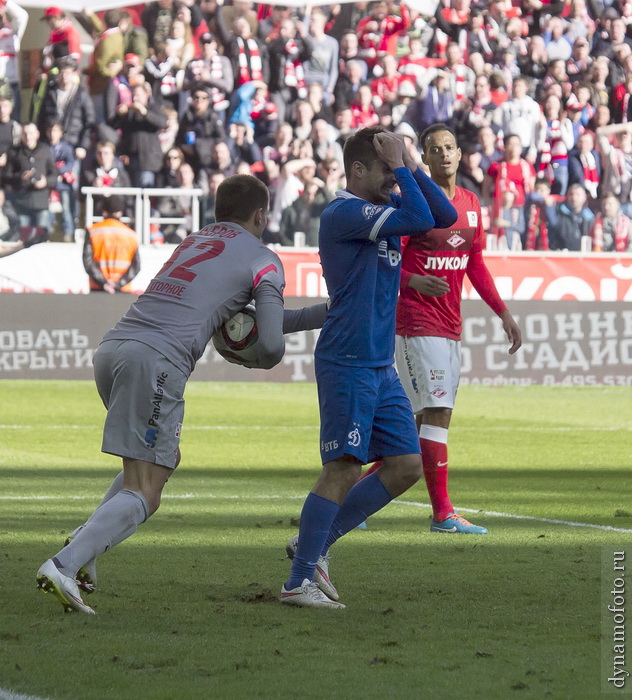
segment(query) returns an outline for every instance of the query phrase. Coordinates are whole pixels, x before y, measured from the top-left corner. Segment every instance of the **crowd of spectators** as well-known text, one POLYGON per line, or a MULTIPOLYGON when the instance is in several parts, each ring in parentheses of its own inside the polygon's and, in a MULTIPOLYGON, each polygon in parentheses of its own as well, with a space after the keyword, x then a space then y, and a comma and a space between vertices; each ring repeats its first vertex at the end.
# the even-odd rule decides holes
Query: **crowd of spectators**
MULTIPOLYGON (((463 152, 458 183, 478 194, 491 240, 514 250, 579 250, 588 239, 593 251, 632 251, 632 4, 624 0, 442 0, 435 6, 433 0, 381 0, 304 8, 259 4, 241 0, 163 0, 95 14, 88 10, 69 18, 60 7, 47 7, 43 19, 51 29, 33 85, 20 85, 20 44, 29 16, 14 0, 0 0, 0 239, 13 240, 19 227, 49 227, 58 212, 63 239, 72 242, 81 217, 81 187, 201 188, 201 200, 182 193, 154 199, 154 212, 183 220, 152 231, 152 242, 178 242, 190 231, 192 207, 199 206, 202 224, 213 222, 214 193, 225 176, 252 172, 269 186, 273 202, 265 241, 269 243, 317 245, 319 213, 345 183, 341 151, 347 137, 359 128, 378 124, 402 134, 415 161, 423 164, 417 134, 434 122, 444 122, 454 128, 463 152), (78 23, 92 36, 94 51, 82 57, 78 23), (30 104, 21 103, 31 88, 30 104)), ((124 215, 133 216, 133 206, 126 204, 124 215)))

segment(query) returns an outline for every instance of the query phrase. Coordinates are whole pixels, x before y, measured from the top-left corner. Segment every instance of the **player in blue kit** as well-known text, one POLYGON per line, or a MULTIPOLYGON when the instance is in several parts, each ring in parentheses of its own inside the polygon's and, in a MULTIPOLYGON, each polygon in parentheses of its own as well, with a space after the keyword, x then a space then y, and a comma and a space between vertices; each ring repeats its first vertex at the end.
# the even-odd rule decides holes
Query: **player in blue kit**
POLYGON ((328 548, 338 539, 413 485, 422 475, 418 435, 410 404, 394 369, 395 312, 400 278, 400 237, 422 235, 433 228, 452 226, 458 215, 441 189, 418 168, 406 151, 403 138, 377 127, 359 130, 345 143, 344 160, 348 189, 339 192, 322 214, 319 234, 321 263, 332 302, 315 350, 315 366, 320 408, 322 473, 304 503, 290 577, 281 590, 281 603, 313 607, 344 608, 328 574, 328 548), (385 459, 381 471, 356 483, 362 466, 380 455, 385 459), (396 183, 402 195, 391 193, 396 183))

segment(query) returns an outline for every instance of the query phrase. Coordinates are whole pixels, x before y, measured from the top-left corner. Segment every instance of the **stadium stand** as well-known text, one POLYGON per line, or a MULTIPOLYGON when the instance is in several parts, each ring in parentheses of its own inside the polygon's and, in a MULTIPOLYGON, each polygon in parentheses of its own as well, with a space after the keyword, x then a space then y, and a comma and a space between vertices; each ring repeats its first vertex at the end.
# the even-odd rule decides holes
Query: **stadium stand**
MULTIPOLYGON (((126 218, 154 244, 179 241, 192 226, 212 220, 214 181, 233 172, 252 172, 269 186, 275 207, 266 241, 273 244, 317 243, 314 221, 319 207, 332 196, 329 170, 312 165, 340 163, 343 142, 355 128, 377 123, 405 134, 412 156, 421 163, 417 131, 438 120, 454 127, 464 151, 459 182, 481 196, 490 249, 632 252, 632 5, 622 0, 553 0, 547 4, 534 0, 409 0, 300 7, 232 0, 162 0, 99 12, 70 13, 52 5, 42 12, 49 38, 40 46, 37 70, 33 70, 33 53, 20 48, 38 13, 28 13, 14 0, 0 0, 0 241, 18 241, 20 220, 26 225, 25 201, 38 204, 29 220, 52 229, 52 241, 71 240, 100 214, 88 200, 114 186, 143 188, 136 194, 130 189, 126 218), (37 149, 50 148, 57 174, 17 168, 17 159, 28 159, 30 145, 19 134, 27 124, 38 125, 37 149), (173 171, 163 154, 177 152, 184 158, 173 171), (172 186, 185 186, 195 194, 173 197, 172 186), (50 131, 54 124, 61 124, 63 148, 50 131), (48 214, 41 201, 48 191, 48 214), (510 155, 504 145, 514 142, 510 155)), ((38 162, 51 163, 39 153, 38 162)))

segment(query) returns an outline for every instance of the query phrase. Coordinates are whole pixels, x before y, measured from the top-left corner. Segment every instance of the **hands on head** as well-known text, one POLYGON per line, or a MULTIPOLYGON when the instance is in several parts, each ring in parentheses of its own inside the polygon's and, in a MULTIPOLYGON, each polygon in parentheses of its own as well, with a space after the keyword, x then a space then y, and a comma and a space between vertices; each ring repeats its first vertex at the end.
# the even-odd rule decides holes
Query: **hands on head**
POLYGON ((396 134, 389 132, 382 132, 375 135, 373 139, 373 144, 379 158, 389 167, 393 170, 399 167, 404 167, 404 157, 405 147, 403 138, 396 134))
POLYGON ((393 170, 400 167, 406 167, 413 171, 417 169, 417 165, 409 155, 403 135, 390 132, 381 132, 374 136, 373 143, 378 156, 393 170))

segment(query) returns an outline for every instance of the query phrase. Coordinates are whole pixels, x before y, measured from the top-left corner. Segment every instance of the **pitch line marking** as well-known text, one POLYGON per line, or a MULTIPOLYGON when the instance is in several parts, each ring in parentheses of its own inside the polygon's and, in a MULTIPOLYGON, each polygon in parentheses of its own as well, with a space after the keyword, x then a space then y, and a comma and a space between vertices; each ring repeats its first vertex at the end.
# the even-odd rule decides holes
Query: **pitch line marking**
MULTIPOLYGON (((458 513, 463 512, 510 519, 527 520, 543 523, 564 525, 572 527, 584 527, 627 534, 632 534, 632 529, 616 528, 615 527, 557 519, 546 518, 535 516, 506 513, 501 512, 467 508, 457 508, 458 513)), ((425 504, 416 502, 393 500, 392 503, 416 507, 426 507, 431 508, 431 504, 425 504)))
MULTIPOLYGON (((632 529, 618 528, 610 526, 548 518, 468 508, 458 508, 458 512, 470 513, 502 518, 532 521, 540 523, 563 525, 571 527, 582 527, 626 534, 632 534, 632 529)), ((304 495, 287 496, 275 495, 255 495, 249 496, 184 493, 186 494, 162 494, 162 500, 179 500, 200 499, 223 500, 292 500, 305 499, 304 495)), ((0 501, 32 501, 65 500, 74 501, 91 500, 95 501, 99 497, 91 496, 39 496, 0 496, 0 501)), ((419 508, 432 508, 431 504, 396 499, 391 502, 394 504, 419 508)))

